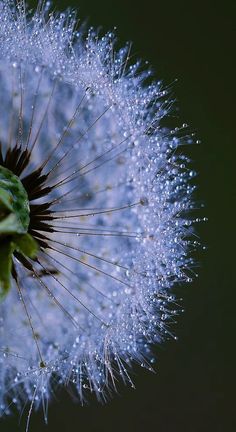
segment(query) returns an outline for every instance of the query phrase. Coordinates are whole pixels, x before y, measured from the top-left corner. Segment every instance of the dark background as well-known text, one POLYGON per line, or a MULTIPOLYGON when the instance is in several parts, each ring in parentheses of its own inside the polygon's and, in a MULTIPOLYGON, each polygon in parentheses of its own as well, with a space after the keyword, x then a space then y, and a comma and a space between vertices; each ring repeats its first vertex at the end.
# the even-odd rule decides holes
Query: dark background
MULTIPOLYGON (((198 231, 207 248, 206 252, 199 252, 198 258, 200 262, 199 277, 193 284, 183 288, 182 295, 185 312, 175 329, 180 340, 169 342, 157 350, 158 360, 155 375, 135 367, 134 378, 136 390, 120 387, 120 392, 105 406, 98 405, 92 398, 89 406, 83 408, 73 403, 67 395, 59 395, 59 401, 52 404, 49 410, 49 426, 44 425, 41 413, 33 413, 31 421, 31 432, 71 431, 98 432, 119 431, 140 432, 146 430, 164 432, 232 432, 236 430, 235 419, 235 389, 232 384, 235 373, 232 355, 235 344, 234 318, 235 312, 235 279, 233 272, 235 249, 234 233, 235 229, 235 214, 233 186, 235 167, 235 142, 232 138, 236 123, 233 92, 235 81, 233 66, 233 56, 235 48, 235 35, 233 31, 233 21, 235 17, 235 1, 229 1, 146 0, 139 5, 138 1, 124 0, 81 0, 61 1, 54 1, 56 7, 62 9, 69 5, 79 8, 79 15, 82 21, 88 17, 88 25, 102 26, 105 32, 116 26, 120 44, 133 40, 133 52, 139 57, 149 60, 158 78, 164 79, 167 84, 178 78, 175 91, 180 109, 179 125, 186 121, 196 130, 202 145, 192 147, 191 154, 195 161, 194 165, 199 174, 197 181, 199 188, 197 194, 205 204, 205 214, 210 221, 198 227, 198 231)), ((24 431, 26 416, 25 414, 19 427, 17 417, 0 421, 0 432, 24 431)))

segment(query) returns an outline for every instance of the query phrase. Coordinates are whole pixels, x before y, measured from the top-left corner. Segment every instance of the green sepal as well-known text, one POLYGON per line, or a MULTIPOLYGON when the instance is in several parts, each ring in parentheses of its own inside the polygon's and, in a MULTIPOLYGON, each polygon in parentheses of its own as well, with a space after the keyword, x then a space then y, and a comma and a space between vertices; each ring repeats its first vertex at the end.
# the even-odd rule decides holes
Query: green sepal
POLYGON ((0 302, 5 296, 9 290, 11 285, 10 284, 12 265, 12 255, 14 251, 14 243, 8 241, 7 243, 1 244, 0 251, 0 302))
POLYGON ((38 244, 29 233, 21 235, 15 235, 8 239, 3 240, 0 247, 0 301, 5 297, 9 290, 11 285, 12 258, 13 253, 16 251, 21 254, 32 259, 36 257, 38 250, 38 244))
POLYGON ((38 244, 36 241, 30 234, 27 233, 23 235, 17 235, 13 236, 13 241, 15 245, 15 250, 20 253, 28 257, 33 259, 36 258, 38 251, 38 244))

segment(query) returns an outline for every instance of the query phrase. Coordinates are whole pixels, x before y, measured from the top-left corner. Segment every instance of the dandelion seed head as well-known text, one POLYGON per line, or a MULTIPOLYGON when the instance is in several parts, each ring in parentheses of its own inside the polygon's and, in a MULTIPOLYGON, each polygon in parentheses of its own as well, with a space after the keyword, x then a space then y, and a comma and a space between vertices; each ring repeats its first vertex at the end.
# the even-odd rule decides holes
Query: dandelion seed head
POLYGON ((29 235, 37 242, 39 248, 36 259, 14 250, 11 288, 0 305, 0 411, 10 413, 12 403, 20 409, 28 399, 36 409, 51 397, 54 381, 66 386, 72 382, 82 403, 88 390, 95 393, 100 400, 105 400, 115 385, 117 376, 133 386, 129 371, 134 362, 151 369, 152 360, 151 345, 173 336, 171 322, 180 311, 171 291, 176 282, 190 282, 192 277, 192 263, 188 250, 195 247, 191 238, 193 221, 191 217, 194 172, 188 167, 189 161, 178 149, 182 144, 193 142, 186 124, 174 131, 162 126, 162 121, 171 113, 173 102, 168 89, 161 82, 149 84, 150 72, 143 69, 141 62, 130 64, 130 45, 115 51, 115 34, 109 33, 100 38, 92 28, 87 35, 76 30, 76 16, 72 11, 52 15, 48 3, 33 13, 26 12, 24 2, 0 1, 0 138, 1 144, 0 165, 5 166, 18 176, 29 197, 30 213, 29 235))

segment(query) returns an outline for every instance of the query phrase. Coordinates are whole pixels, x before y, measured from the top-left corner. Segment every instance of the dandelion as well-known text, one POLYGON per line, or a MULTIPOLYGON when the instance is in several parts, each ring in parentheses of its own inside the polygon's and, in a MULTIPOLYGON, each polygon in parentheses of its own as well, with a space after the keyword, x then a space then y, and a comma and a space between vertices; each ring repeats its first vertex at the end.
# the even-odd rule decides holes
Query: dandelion
POLYGON ((76 18, 74 12, 50 13, 50 4, 41 2, 34 13, 27 11, 24 2, 0 1, 0 309, 0 412, 8 414, 14 405, 20 410, 29 400, 30 410, 42 407, 46 420, 48 403, 56 384, 67 387, 71 382, 82 404, 88 392, 92 392, 103 402, 115 390, 118 377, 134 387, 129 370, 134 362, 152 370, 151 345, 173 336, 171 325, 179 311, 172 290, 176 282, 190 282, 192 261, 188 256, 193 221, 191 217, 193 186, 190 181, 194 174, 188 167, 188 160, 178 148, 192 141, 186 124, 175 130, 166 129, 163 122, 172 111, 173 101, 168 87, 159 82, 150 84, 150 71, 144 69, 142 63, 130 64, 130 45, 115 52, 115 34, 109 33, 100 38, 92 28, 86 35, 76 27, 76 18))

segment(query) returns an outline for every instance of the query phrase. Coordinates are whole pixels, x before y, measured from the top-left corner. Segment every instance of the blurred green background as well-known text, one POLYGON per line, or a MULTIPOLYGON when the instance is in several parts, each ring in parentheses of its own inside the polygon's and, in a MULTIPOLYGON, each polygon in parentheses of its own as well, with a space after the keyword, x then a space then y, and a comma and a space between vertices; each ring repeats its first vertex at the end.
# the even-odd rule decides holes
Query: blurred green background
MULTIPOLYGON (((69 6, 78 8, 81 21, 88 19, 88 25, 101 26, 104 32, 116 26, 120 45, 128 40, 133 42, 133 54, 150 61, 158 79, 163 79, 167 84, 178 78, 174 89, 180 109, 178 124, 186 122, 195 130, 202 144, 191 148, 190 153, 195 162, 195 169, 199 171, 197 196, 205 203, 204 215, 209 216, 209 222, 198 227, 198 231, 207 248, 206 253, 199 252, 198 258, 200 262, 199 277, 193 284, 178 290, 184 299, 183 304, 185 311, 176 328, 178 342, 172 341, 157 350, 158 361, 155 375, 135 367, 134 378, 136 390, 120 386, 119 393, 105 406, 98 405, 92 398, 90 405, 83 408, 72 402, 67 395, 61 394, 49 410, 49 426, 45 426, 40 412, 32 415, 31 432, 75 432, 79 431, 88 432, 140 432, 146 430, 164 432, 234 432, 236 427, 233 423, 235 416, 235 391, 231 383, 235 374, 232 354, 235 343, 234 321, 235 307, 233 268, 235 251, 233 219, 235 215, 234 206, 233 175, 235 171, 235 143, 232 138, 236 123, 235 116, 233 90, 235 78, 234 69, 234 45, 233 18, 235 14, 235 1, 149 0, 143 2, 123 0, 115 1, 101 0, 55 1, 55 7, 62 9, 69 6)), ((0 421, 0 432, 25 431, 26 412, 19 426, 17 417, 0 421)), ((37 3, 30 0, 29 5, 37 3)))

